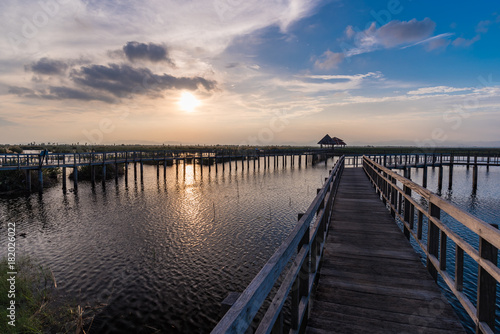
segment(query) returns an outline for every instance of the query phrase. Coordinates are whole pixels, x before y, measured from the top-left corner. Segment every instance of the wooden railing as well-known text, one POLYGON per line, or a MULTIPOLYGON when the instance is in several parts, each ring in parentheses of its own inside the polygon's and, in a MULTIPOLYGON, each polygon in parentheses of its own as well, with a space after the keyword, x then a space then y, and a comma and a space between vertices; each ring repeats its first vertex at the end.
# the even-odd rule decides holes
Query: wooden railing
POLYGON ((255 333, 280 333, 284 332, 283 323, 283 307, 287 299, 291 294, 291 333, 298 332, 304 329, 305 320, 308 316, 311 295, 322 255, 331 216, 331 211, 344 166, 344 157, 341 157, 331 171, 322 188, 318 189, 317 196, 304 214, 300 214, 298 223, 290 234, 240 296, 213 330, 212 333, 244 333, 250 326, 254 318, 275 285, 282 275, 285 268, 289 267, 288 271, 283 278, 271 303, 259 324, 255 333))
POLYGON ((473 216, 424 188, 364 156, 363 167, 384 203, 390 208, 392 216, 399 219, 404 224, 404 233, 409 240, 411 235, 417 244, 426 255, 426 265, 431 275, 436 279, 439 273, 443 280, 462 305, 475 324, 477 333, 495 333, 496 285, 500 280, 500 270, 497 265, 498 248, 500 247, 500 233, 497 228, 473 216), (477 290, 476 307, 463 291, 464 259, 464 252, 470 256, 478 265, 477 290), (461 224, 466 227, 479 238, 479 250, 476 249, 440 220, 441 212, 447 213, 461 224), (447 265, 447 240, 452 241, 455 245, 455 259, 454 278, 449 272, 447 265), (419 203, 412 198, 412 192, 418 194, 424 200, 419 203), (422 234, 425 222, 427 222, 427 238, 423 241, 422 234), (403 187, 398 187, 398 181, 403 187))

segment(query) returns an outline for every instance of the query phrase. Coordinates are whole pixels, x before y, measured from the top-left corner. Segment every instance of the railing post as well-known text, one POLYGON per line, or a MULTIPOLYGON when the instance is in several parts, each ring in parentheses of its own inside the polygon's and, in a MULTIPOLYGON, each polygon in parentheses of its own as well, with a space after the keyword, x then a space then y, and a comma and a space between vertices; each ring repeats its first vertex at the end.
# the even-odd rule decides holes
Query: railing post
MULTIPOLYGON (((293 284, 291 312, 292 319, 291 320, 292 329, 299 330, 300 318, 300 304, 302 297, 308 295, 309 283, 310 263, 309 257, 303 262, 298 276, 293 284)), ((310 233, 310 228, 307 228, 301 240, 298 245, 297 252, 300 252, 301 248, 305 245, 309 243, 310 233)), ((300 220, 304 214, 299 212, 298 216, 298 220, 300 220)))
MULTIPOLYGON (((434 256, 438 259, 439 245, 439 229, 429 218, 428 224, 427 247, 428 254, 434 256)), ((433 203, 429 202, 429 212, 430 216, 435 218, 440 219, 440 208, 433 203)), ((432 263, 428 257, 427 260, 427 268, 432 277, 437 281, 437 270, 432 263)))
MULTIPOLYGON (((410 222, 410 218, 413 223, 413 217, 409 217, 412 210, 410 208, 411 205, 409 199, 405 197, 404 204, 404 221, 406 221, 409 225, 413 225, 410 222)), ((405 185, 403 186, 405 195, 410 196, 411 196, 411 188, 410 188, 405 185)), ((410 240, 410 233, 409 229, 405 226, 404 227, 404 234, 407 239, 410 240)))
MULTIPOLYGON (((391 209, 390 211, 393 218, 395 218, 396 214, 397 206, 397 193, 396 189, 389 185, 390 186, 391 194, 391 209)), ((396 184, 396 179, 393 177, 391 177, 391 180, 392 184, 396 184)))
MULTIPOLYGON (((477 313, 478 321, 486 323, 494 332, 495 326, 496 293, 496 285, 497 283, 494 277, 481 266, 479 266, 478 275, 477 298, 477 313)), ((495 265, 497 264, 498 256, 498 249, 482 238, 480 238, 479 245, 479 252, 482 259, 491 261, 495 265)), ((483 333, 477 325, 476 327, 476 333, 483 333)), ((492 226, 498 228, 497 224, 492 226)))

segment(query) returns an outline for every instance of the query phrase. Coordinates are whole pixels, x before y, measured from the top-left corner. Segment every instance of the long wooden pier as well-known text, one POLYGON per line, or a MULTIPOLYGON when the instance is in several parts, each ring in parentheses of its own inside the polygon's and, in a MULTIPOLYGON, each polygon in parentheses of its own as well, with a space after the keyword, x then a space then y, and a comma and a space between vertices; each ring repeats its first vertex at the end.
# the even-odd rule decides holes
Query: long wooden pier
MULTIPOLYGON (((475 326, 476 333, 495 334, 497 299, 496 285, 500 282, 500 270, 498 266, 498 249, 500 245, 500 233, 497 228, 476 218, 435 194, 367 157, 363 157, 362 168, 344 169, 347 158, 341 157, 306 212, 299 215, 299 221, 290 234, 244 291, 235 298, 235 294, 225 303, 231 307, 211 333, 327 333, 464 333, 464 329, 436 283, 439 276, 461 304, 475 326), (479 241, 478 250, 441 221, 441 212, 469 229, 479 241), (478 271, 477 281, 464 280, 464 257, 466 253, 476 264, 478 271), (407 240, 413 239, 424 255, 424 265, 407 240), (451 253, 446 250, 455 248, 453 266, 448 264, 451 253), (477 292, 475 300, 464 292, 465 288, 477 292), (404 226, 402 232, 397 225, 396 220, 404 226), (412 193, 419 196, 419 201, 413 198, 412 193)), ((353 159, 351 165, 358 166, 358 161, 353 159)))
MULTIPOLYGON (((271 150, 265 151, 257 151, 243 152, 236 154, 229 154, 222 152, 202 152, 141 151, 68 153, 54 153, 42 152, 38 154, 0 154, 0 172, 12 170, 24 171, 26 176, 26 190, 31 191, 31 171, 36 171, 38 175, 39 192, 43 190, 43 170, 61 168, 62 172, 63 189, 66 189, 66 168, 73 169, 73 177, 74 189, 78 189, 78 171, 80 167, 86 166, 90 167, 92 184, 95 183, 95 171, 96 167, 102 168, 102 183, 106 182, 106 166, 113 165, 117 171, 119 165, 125 165, 125 175, 127 179, 128 165, 133 164, 134 178, 137 179, 137 165, 139 165, 141 178, 143 178, 143 164, 156 164, 158 178, 160 173, 160 166, 163 166, 163 173, 165 177, 167 166, 183 164, 184 169, 188 163, 197 164, 203 166, 207 164, 209 173, 213 164, 216 174, 220 163, 223 172, 227 162, 229 170, 233 169, 238 170, 238 163, 242 170, 251 168, 251 161, 254 170, 262 168, 267 170, 272 166, 276 169, 280 164, 285 167, 289 164, 294 167, 297 159, 298 167, 325 161, 334 154, 331 150, 308 150, 292 152, 283 152, 271 150)), ((118 180, 118 174, 115 172, 115 179, 118 180)), ((203 167, 199 170, 203 174, 203 167)))
POLYGON ((456 315, 423 265, 421 261, 395 223, 392 217, 374 191, 362 168, 351 168, 344 171, 333 210, 329 234, 326 244, 318 287, 312 306, 312 310, 308 323, 307 332, 312 334, 337 333, 465 333, 456 315))

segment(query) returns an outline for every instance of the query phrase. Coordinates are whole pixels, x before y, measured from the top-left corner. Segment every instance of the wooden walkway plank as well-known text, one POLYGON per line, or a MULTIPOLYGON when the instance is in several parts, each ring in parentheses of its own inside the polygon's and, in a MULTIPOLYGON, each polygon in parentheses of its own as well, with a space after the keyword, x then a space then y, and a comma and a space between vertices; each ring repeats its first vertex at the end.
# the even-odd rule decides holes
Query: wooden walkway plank
POLYGON ((314 334, 339 333, 434 333, 438 334, 465 333, 455 313, 407 240, 376 194, 361 168, 345 168, 334 207, 317 289, 308 323, 307 333, 314 334))

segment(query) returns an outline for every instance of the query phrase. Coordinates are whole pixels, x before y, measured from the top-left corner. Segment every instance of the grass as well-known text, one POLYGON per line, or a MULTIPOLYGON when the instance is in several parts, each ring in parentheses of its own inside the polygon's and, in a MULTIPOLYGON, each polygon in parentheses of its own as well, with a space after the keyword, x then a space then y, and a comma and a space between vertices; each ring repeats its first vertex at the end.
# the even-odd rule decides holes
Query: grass
POLYGON ((56 297, 57 284, 52 271, 38 264, 29 257, 16 257, 15 298, 9 298, 10 283, 6 280, 10 278, 7 259, 4 257, 0 262, 0 305, 3 305, 0 309, 0 333, 4 334, 33 333, 89 333, 89 328, 96 310, 85 311, 86 315, 91 314, 91 317, 84 317, 84 311, 79 305, 75 307, 69 305, 56 297), (10 300, 15 300, 15 327, 8 324, 8 310, 5 306, 10 305, 10 300), (87 326, 87 332, 83 328, 87 326))

